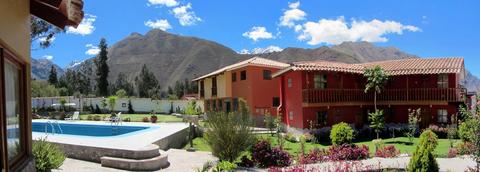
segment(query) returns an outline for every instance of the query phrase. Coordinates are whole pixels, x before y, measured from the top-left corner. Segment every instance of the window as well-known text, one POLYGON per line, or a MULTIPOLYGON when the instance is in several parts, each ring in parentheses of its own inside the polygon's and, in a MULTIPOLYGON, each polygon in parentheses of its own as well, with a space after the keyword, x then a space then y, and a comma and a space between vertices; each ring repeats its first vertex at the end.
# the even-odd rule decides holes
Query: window
POLYGON ((293 120, 293 116, 294 118, 293 114, 294 115, 292 110, 291 112, 290 110, 289 115, 289 120, 293 120))
POLYGON ((280 106, 280 98, 278 97, 273 97, 273 99, 272 103, 273 107, 276 107, 280 106))
POLYGON ((243 70, 242 72, 241 70, 240 76, 241 74, 240 79, 241 80, 246 80, 247 78, 247 74, 245 70, 243 70))
POLYGON ((217 82, 216 77, 212 77, 212 96, 216 96, 217 94, 217 82))
POLYGON ((271 71, 269 70, 263 70, 263 79, 266 80, 271 80, 271 71))
POLYGON ((290 89, 292 86, 292 79, 290 78, 289 77, 287 81, 287 85, 290 89))
POLYGON ((437 84, 438 88, 448 88, 448 74, 440 74, 439 73, 438 78, 437 84))
POLYGON ((236 80, 236 73, 234 73, 236 72, 232 73, 232 82, 235 82, 236 80))
POLYGON ((327 112, 325 111, 318 111, 316 115, 317 119, 317 125, 326 125, 327 123, 327 112))
POLYGON ((205 92, 204 87, 204 81, 202 81, 204 80, 200 81, 200 96, 201 98, 204 97, 205 92))
POLYGON ((438 109, 437 112, 437 118, 439 123, 447 123, 448 119, 448 113, 446 109, 438 109))
POLYGON ((317 89, 326 89, 327 87, 327 76, 324 74, 315 74, 314 77, 314 88, 317 89))
POLYGON ((26 74, 25 65, 16 60, 15 56, 4 49, 0 47, 0 74, 2 79, 0 83, 0 96, 2 101, 0 101, 0 114, 3 118, 0 118, 2 130, 5 134, 0 134, 1 144, 5 149, 1 151, 2 161, 2 167, 7 167, 4 165, 13 165, 18 163, 26 155, 27 151, 26 146, 29 141, 26 137, 27 135, 26 124, 28 119, 26 114, 27 110, 25 96, 26 98, 26 74), (7 164, 3 164, 3 162, 7 162, 7 164))

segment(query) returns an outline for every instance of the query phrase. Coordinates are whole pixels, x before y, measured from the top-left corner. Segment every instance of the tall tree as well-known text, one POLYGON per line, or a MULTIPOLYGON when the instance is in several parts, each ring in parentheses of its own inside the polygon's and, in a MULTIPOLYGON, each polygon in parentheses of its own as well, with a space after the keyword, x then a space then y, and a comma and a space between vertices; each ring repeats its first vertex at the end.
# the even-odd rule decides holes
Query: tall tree
POLYGON ((184 94, 184 86, 183 82, 177 81, 176 82, 174 88, 174 92, 177 98, 181 98, 184 94))
POLYGON ((57 86, 58 81, 56 68, 52 65, 51 68, 48 79, 48 81, 50 84, 55 86, 56 84, 57 86))
POLYGON ((145 64, 144 64, 140 73, 136 78, 136 83, 138 91, 139 97, 151 97, 149 98, 157 97, 159 93, 159 89, 160 87, 156 78, 154 74, 149 70, 145 64))
POLYGON ((363 74, 366 79, 367 79, 367 83, 365 86, 365 93, 366 93, 371 90, 375 91, 374 92, 374 101, 375 111, 377 111, 377 94, 380 94, 384 86, 387 82, 388 80, 388 76, 384 70, 379 66, 378 65, 373 68, 367 68, 365 69, 363 74))
POLYGON ((128 81, 127 77, 124 73, 120 72, 117 77, 115 84, 114 90, 112 91, 124 90, 128 96, 132 96, 134 91, 133 88, 133 84, 128 81))
POLYGON ((100 51, 95 60, 95 62, 97 69, 96 74, 97 90, 97 94, 101 96, 107 96, 108 94, 108 88, 109 82, 108 84, 109 67, 107 63, 108 57, 108 53, 107 48, 108 48, 105 37, 100 40, 99 47, 100 51))
POLYGON ((31 43, 35 42, 33 41, 38 41, 39 43, 40 48, 46 48, 50 46, 54 38, 55 34, 63 32, 64 31, 59 28, 58 28, 43 20, 34 16, 31 16, 31 22, 30 26, 31 31, 30 33, 31 43))

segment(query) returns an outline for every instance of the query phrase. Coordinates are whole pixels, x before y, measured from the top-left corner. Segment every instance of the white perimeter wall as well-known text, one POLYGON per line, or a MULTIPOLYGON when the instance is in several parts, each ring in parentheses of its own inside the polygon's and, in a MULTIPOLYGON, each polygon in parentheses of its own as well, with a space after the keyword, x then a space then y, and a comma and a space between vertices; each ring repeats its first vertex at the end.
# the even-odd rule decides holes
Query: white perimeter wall
MULTIPOLYGON (((132 104, 133 108, 135 112, 151 112, 152 110, 158 113, 168 113, 172 104, 174 112, 177 107, 179 107, 184 110, 190 100, 153 100, 149 98, 119 98, 116 102, 115 111, 120 111, 124 112, 128 111, 128 101, 130 100, 132 104)), ((67 103, 76 103, 73 107, 80 111, 82 110, 81 106, 88 106, 93 105, 94 109, 97 104, 102 109, 101 102, 104 98, 86 98, 64 97, 67 103)), ((54 104, 59 104, 60 97, 41 97, 39 98, 32 98, 32 108, 48 107, 54 104)), ((195 100, 198 108, 199 106, 203 113, 204 102, 201 100, 195 100)))

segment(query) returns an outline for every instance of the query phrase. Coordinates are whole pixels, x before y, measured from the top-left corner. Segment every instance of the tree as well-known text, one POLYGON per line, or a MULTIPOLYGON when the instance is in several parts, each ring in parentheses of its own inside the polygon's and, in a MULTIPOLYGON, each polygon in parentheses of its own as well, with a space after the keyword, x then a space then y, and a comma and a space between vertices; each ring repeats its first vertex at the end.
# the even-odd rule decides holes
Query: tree
POLYGON ((110 110, 111 113, 114 113, 115 105, 116 107, 117 96, 109 96, 108 99, 108 103, 110 110))
POLYGON ((60 94, 59 90, 54 86, 50 84, 46 81, 36 80, 32 80, 31 83, 31 97, 52 97, 59 96, 60 94))
POLYGON ((100 51, 95 60, 96 67, 97 69, 96 74, 97 90, 97 94, 101 96, 107 96, 108 94, 108 84, 109 86, 108 80, 108 76, 110 71, 107 63, 108 57, 107 45, 105 37, 100 40, 99 47, 100 51))
POLYGON ((411 144, 412 142, 413 144, 413 138, 415 135, 419 127, 419 122, 421 121, 420 117, 421 111, 420 107, 419 109, 415 110, 408 109, 409 112, 408 117, 408 131, 406 134, 411 144))
POLYGON ((179 98, 183 97, 184 93, 184 86, 182 82, 178 81, 176 81, 174 88, 174 94, 175 94, 177 98, 179 98))
POLYGON ((65 112, 66 108, 66 103, 67 103, 66 99, 62 97, 62 99, 61 97, 59 101, 62 111, 65 112))
POLYGON ((73 95, 73 93, 78 91, 82 94, 86 95, 86 94, 90 93, 91 89, 90 88, 90 80, 86 75, 79 71, 73 71, 75 70, 68 69, 63 76, 61 76, 58 82, 57 87, 66 89, 66 95, 63 96, 69 96, 73 95))
POLYGON ((127 77, 124 73, 120 72, 117 77, 116 81, 114 85, 114 90, 124 90, 128 96, 132 96, 134 91, 133 86, 133 84, 128 81, 127 77))
POLYGON ((130 114, 134 114, 135 112, 133 108, 133 106, 131 102, 131 100, 129 100, 128 105, 128 113, 130 114))
POLYGON ((47 22, 39 18, 32 15, 31 17, 30 30, 31 28, 30 37, 30 42, 32 43, 38 40, 40 48, 46 48, 50 46, 54 38, 55 34, 57 34, 63 32, 63 30, 59 28, 54 26, 47 22))
POLYGON ((150 97, 154 96, 151 94, 157 94, 160 87, 157 80, 155 76, 152 72, 151 73, 145 64, 144 64, 140 73, 136 78, 136 83, 138 91, 139 97, 150 97))
POLYGON ((115 95, 119 98, 123 98, 126 97, 126 93, 127 94, 125 90, 121 89, 117 90, 119 91, 116 91, 115 95))
POLYGON ((370 128, 371 128, 376 131, 374 132, 377 133, 377 139, 381 138, 380 137, 380 132, 385 126, 385 119, 383 117, 383 110, 378 110, 376 111, 368 114, 368 120, 370 120, 370 128))
POLYGON ((52 65, 51 68, 48 79, 48 82, 53 85, 57 85, 58 81, 56 68, 52 65))
POLYGON ((189 101, 185 109, 185 114, 190 115, 198 115, 196 102, 195 100, 191 100, 190 103, 189 101))
POLYGON ((425 130, 420 136, 420 140, 418 145, 417 145, 412 157, 408 165, 407 171, 412 172, 430 172, 439 171, 438 165, 434 156, 433 153, 438 143, 438 138, 435 133, 430 130, 425 130))
POLYGON ((363 74, 367 79, 367 83, 365 86, 365 93, 373 89, 374 93, 374 101, 375 111, 377 111, 377 106, 376 102, 377 98, 377 94, 380 94, 384 86, 388 80, 388 76, 384 70, 379 66, 375 66, 374 68, 367 68, 365 69, 363 74))

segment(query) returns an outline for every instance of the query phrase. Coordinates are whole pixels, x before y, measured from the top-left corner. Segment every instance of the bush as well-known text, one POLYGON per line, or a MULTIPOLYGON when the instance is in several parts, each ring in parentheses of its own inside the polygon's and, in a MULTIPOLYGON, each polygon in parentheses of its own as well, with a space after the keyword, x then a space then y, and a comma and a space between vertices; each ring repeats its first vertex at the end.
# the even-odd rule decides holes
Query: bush
POLYGON ((313 135, 309 133, 305 133, 304 135, 303 133, 303 136, 306 142, 312 142, 314 138, 314 136, 313 135))
POLYGON ((228 161, 220 161, 213 170, 213 172, 229 172, 234 171, 235 168, 237 168, 237 165, 228 161))
POLYGON ((87 118, 87 120, 92 121, 93 119, 93 115, 88 115, 87 118))
POLYGON ((145 117, 141 120, 144 122, 150 122, 150 121, 148 117, 145 117))
POLYGON ((299 142, 299 139, 292 133, 288 133, 285 135, 285 139, 290 142, 295 143, 299 142))
POLYGON ((241 167, 245 167, 249 168, 254 167, 254 162, 249 158, 245 155, 243 156, 242 156, 241 160, 237 165, 241 167))
POLYGON ((253 144, 255 140, 255 136, 253 134, 253 129, 250 127, 253 123, 248 112, 248 108, 246 106, 244 102, 240 101, 240 106, 239 111, 233 113, 217 112, 211 112, 207 114, 206 128, 208 128, 204 135, 206 140, 208 144, 212 149, 212 154, 220 159, 232 162, 239 156, 241 152, 245 150, 253 144))
POLYGON ((469 142, 460 142, 462 143, 458 143, 455 147, 460 155, 470 155, 474 153, 475 149, 475 145, 473 143, 469 142))
POLYGON ((348 144, 352 143, 352 141, 354 138, 354 131, 347 123, 341 122, 342 123, 335 124, 332 128, 331 132, 330 137, 332 144, 337 145, 348 144))
POLYGON ((96 121, 101 121, 102 119, 100 115, 94 115, 93 120, 96 121))
POLYGON ((323 162, 328 160, 328 154, 326 150, 325 149, 321 149, 315 148, 316 149, 311 149, 309 153, 305 156, 304 162, 307 164, 318 163, 323 162))
POLYGON ((134 114, 135 112, 133 108, 133 106, 131 102, 131 100, 129 100, 128 105, 128 113, 130 114, 134 114))
POLYGON ((388 158, 397 157, 400 153, 400 151, 396 149, 394 145, 387 145, 389 146, 384 146, 380 147, 376 150, 375 155, 377 157, 388 158))
POLYGON ((330 142, 329 137, 331 133, 331 127, 322 127, 322 128, 314 130, 313 133, 314 136, 316 141, 321 142, 330 142))
POLYGON ((159 118, 155 115, 153 115, 150 117, 150 121, 153 123, 156 123, 158 119, 159 118))
POLYGON ((131 122, 131 118, 129 117, 125 118, 121 121, 127 122, 131 122))
POLYGON ((448 157, 449 158, 453 158, 457 156, 458 154, 458 150, 455 148, 450 148, 448 152, 447 158, 448 157))
POLYGON ((50 171, 51 169, 55 169, 61 166, 66 158, 66 157, 62 149, 55 145, 46 141, 45 139, 43 139, 33 142, 32 148, 32 152, 35 158, 35 162, 36 170, 40 172, 50 171))
POLYGON ((369 158, 369 148, 365 145, 357 146, 359 145, 351 144, 344 144, 342 145, 334 145, 330 147, 328 151, 329 157, 329 159, 334 161, 345 160, 360 160, 369 158))
POLYGON ((439 138, 447 138, 448 132, 448 128, 446 127, 439 126, 434 124, 430 124, 428 128, 429 129, 433 131, 439 138))
POLYGON ((468 120, 460 124, 458 131, 458 134, 461 139, 465 142, 469 142, 473 141, 474 137, 475 121, 473 120, 468 120))
POLYGON ((272 148, 269 142, 264 140, 262 140, 255 144, 252 150, 252 159, 254 163, 255 164, 260 167, 271 167, 273 166, 278 167, 282 167, 289 166, 290 165, 292 161, 291 156, 287 153, 289 152, 284 151, 279 148, 272 148))
POLYGON ((412 158, 410 160, 407 170, 410 172, 423 171, 439 171, 438 165, 434 155, 433 154, 434 151, 438 143, 437 141, 438 139, 435 133, 430 130, 425 130, 420 136, 419 143, 416 147, 416 149, 413 154, 412 158))

